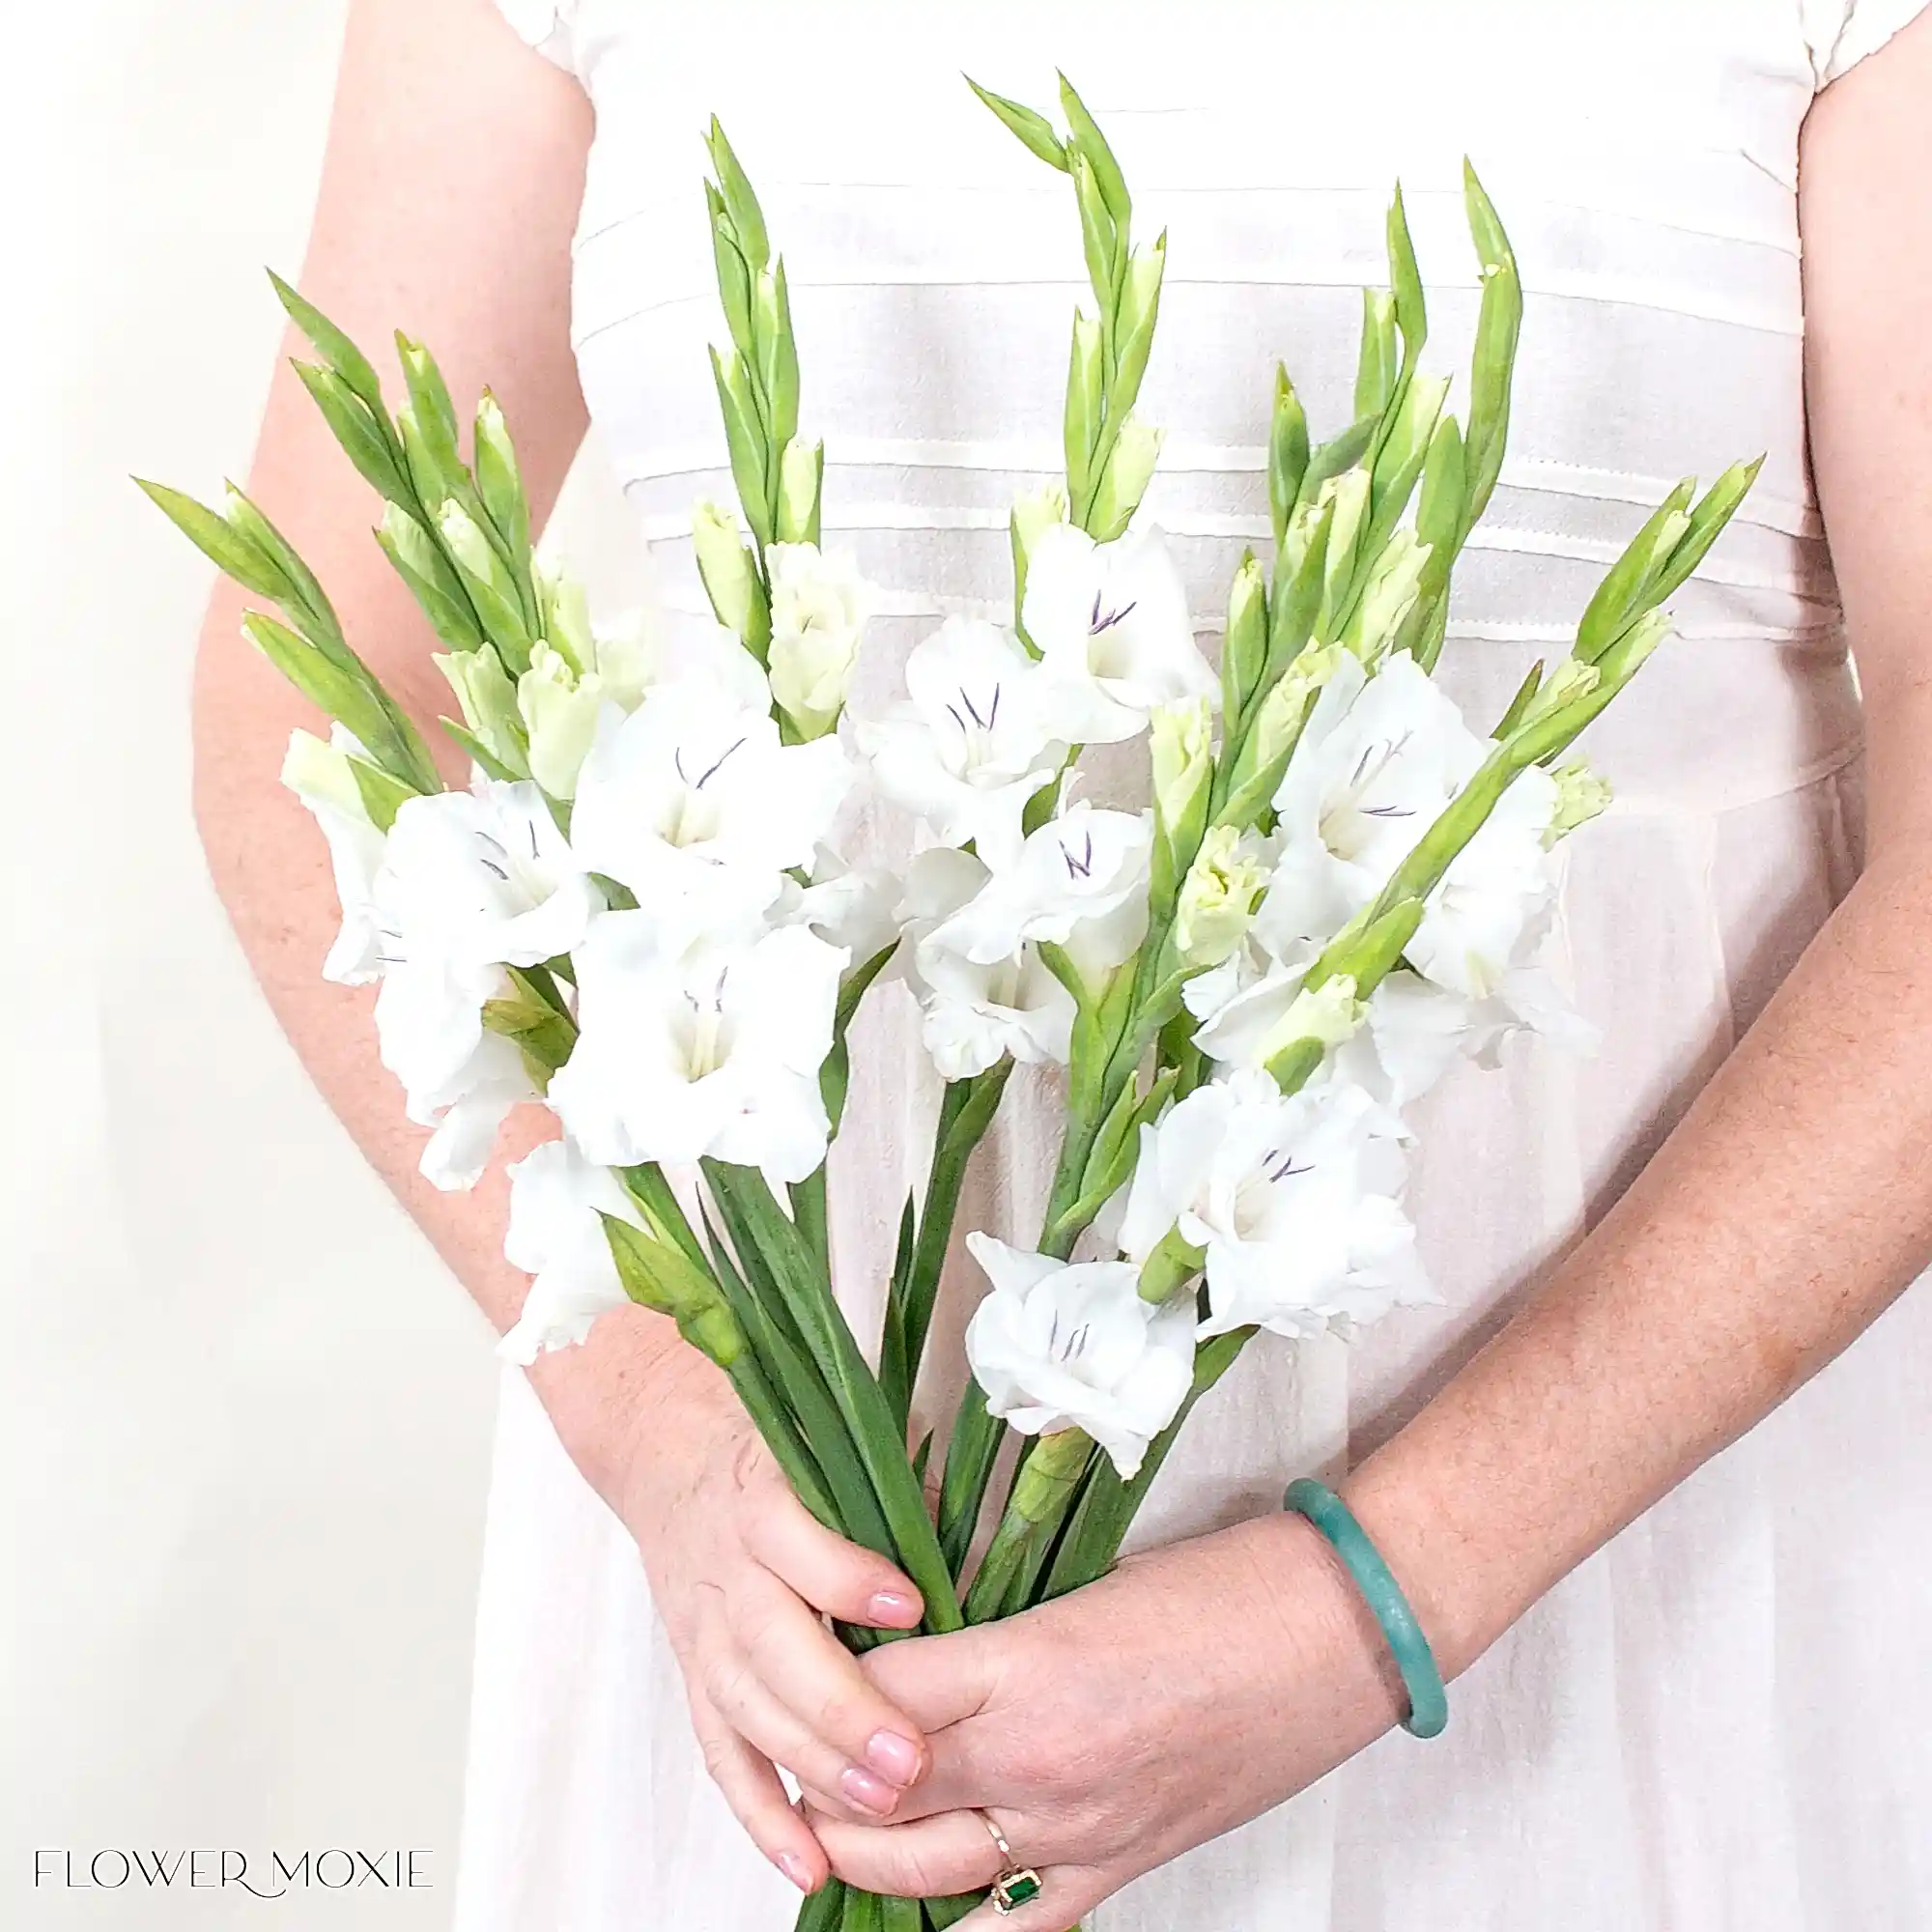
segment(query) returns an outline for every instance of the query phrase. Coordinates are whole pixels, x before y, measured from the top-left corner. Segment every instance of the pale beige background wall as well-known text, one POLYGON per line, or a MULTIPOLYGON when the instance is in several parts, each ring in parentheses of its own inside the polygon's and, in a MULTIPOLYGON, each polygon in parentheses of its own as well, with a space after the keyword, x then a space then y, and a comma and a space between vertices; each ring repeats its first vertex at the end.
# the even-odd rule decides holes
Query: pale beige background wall
POLYGON ((8 0, 0 63, 0 492, 5 667, 0 1063, 9 1076, 0 1174, 0 1474, 10 1569, 0 1638, 0 1926, 424 1929, 448 1923, 458 1826, 468 1650, 494 1382, 483 1325, 311 1092, 251 984, 205 878, 189 817, 186 704, 191 639, 210 576, 126 482, 131 469, 206 490, 245 466, 278 328, 260 265, 298 263, 323 136, 344 0, 8 0), (264 1905, 233 1891, 66 1893, 32 1887, 36 1847, 427 1848, 431 1890, 309 1894, 264 1905))

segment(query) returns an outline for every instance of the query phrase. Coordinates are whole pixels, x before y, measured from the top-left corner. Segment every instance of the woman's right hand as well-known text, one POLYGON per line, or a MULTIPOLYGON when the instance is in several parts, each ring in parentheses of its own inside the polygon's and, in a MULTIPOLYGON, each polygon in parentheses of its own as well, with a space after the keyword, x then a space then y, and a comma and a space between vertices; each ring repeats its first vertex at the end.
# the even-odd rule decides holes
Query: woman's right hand
POLYGON ((759 1849, 804 1891, 817 1889, 831 1869, 817 1839, 788 1800, 775 1766, 789 1772, 819 1804, 863 1824, 887 1821, 930 1762, 923 1734, 869 1680, 822 1620, 905 1631, 917 1627, 923 1609, 916 1588, 891 1562, 828 1531, 799 1503, 723 1375, 698 1352, 676 1342, 651 1367, 647 1396, 604 1412, 624 1417, 624 1442, 603 1441, 578 1459, 639 1542, 657 1609, 684 1672, 694 1725, 710 1775, 759 1849))

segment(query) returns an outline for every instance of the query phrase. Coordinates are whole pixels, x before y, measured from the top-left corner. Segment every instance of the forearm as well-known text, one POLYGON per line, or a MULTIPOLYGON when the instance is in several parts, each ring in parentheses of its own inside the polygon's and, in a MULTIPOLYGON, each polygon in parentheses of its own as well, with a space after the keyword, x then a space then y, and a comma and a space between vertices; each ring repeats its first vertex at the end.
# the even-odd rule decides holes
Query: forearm
MULTIPOLYGON (((568 337, 570 238, 580 199, 590 114, 580 89, 515 41, 487 0, 355 0, 315 225, 301 280, 305 293, 384 364, 384 344, 398 324, 431 343, 463 408, 490 385, 513 425, 534 517, 546 517, 584 431, 584 415, 568 337)), ((195 661, 195 810, 211 871, 253 969, 299 1057, 355 1140, 498 1329, 514 1321, 527 1285, 500 1257, 508 1191, 497 1160, 472 1194, 440 1194, 416 1172, 427 1133, 405 1120, 401 1088, 378 1062, 372 994, 324 982, 320 971, 338 919, 323 838, 277 776, 291 728, 322 729, 316 714, 238 634, 243 597, 225 582, 215 593, 195 661)), ((343 455, 285 362, 272 386, 247 488, 325 583, 350 639, 423 728, 451 782, 464 782, 465 763, 433 722, 456 707, 433 661, 438 640, 369 534, 382 506, 343 455)), ((599 1322, 591 1347, 541 1364, 534 1378, 581 1463, 618 1453, 635 1383, 673 1351, 670 1325, 639 1309, 599 1322)), ((511 1160, 554 1128, 534 1107, 509 1122, 502 1151, 511 1160)))
POLYGON ((1932 1190, 1925 1187, 1924 1153, 1932 1128, 1932 925, 1923 892, 1932 838, 1894 838, 1826 926, 1765 1012, 1627 1195, 1560 1265, 1542 1292, 1422 1412, 1352 1476, 1350 1498, 1406 1583, 1448 1668, 1460 1670, 1565 1574, 1716 1452, 1737 1438, 1853 1340, 1911 1280, 1932 1250, 1932 1190))

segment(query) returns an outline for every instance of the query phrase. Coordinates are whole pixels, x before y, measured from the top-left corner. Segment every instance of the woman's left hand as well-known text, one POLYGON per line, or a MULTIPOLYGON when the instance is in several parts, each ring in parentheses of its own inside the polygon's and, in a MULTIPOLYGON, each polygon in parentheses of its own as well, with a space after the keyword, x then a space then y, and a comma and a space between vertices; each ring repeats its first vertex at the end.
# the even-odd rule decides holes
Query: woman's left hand
POLYGON ((961 1922, 961 1932, 1063 1932, 1132 1878, 1281 1803, 1392 1726, 1406 1703, 1377 1626, 1328 1547, 1304 1520, 1287 1516, 1251 1522, 1127 1561, 1099 1582, 1019 1617, 944 1636, 893 1643, 867 1654, 864 1667, 930 1740, 933 1768, 882 1828, 812 1818, 835 1871, 851 1885, 891 1895, 938 1897, 985 1888, 1002 1866, 980 1809, 1005 1833, 1016 1862, 1040 1872, 1041 1897, 996 1921, 989 1905, 961 1922))

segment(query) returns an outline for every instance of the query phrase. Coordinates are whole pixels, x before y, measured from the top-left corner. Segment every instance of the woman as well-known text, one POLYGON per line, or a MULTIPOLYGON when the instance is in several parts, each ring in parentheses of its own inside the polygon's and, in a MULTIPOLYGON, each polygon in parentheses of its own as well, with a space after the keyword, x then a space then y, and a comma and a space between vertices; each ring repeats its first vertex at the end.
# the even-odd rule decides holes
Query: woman
MULTIPOLYGON (((1152 513, 1173 535, 1204 620, 1264 499, 1257 444, 1270 364, 1281 354, 1335 426, 1381 198, 1404 177, 1440 339, 1463 346, 1473 305, 1453 188, 1466 148, 1511 226, 1529 293, 1512 464, 1461 577, 1447 675, 1479 713, 1567 631, 1605 562, 1678 472, 1769 452, 1741 521, 1676 602, 1681 632, 1596 736, 1620 807, 1575 841, 1562 930, 1577 999, 1606 1042, 1587 1065, 1535 1047, 1435 1096, 1413 1198, 1443 1307, 1343 1348, 1251 1353, 1195 1421, 1150 1509, 1147 1554, 1091 1590, 1004 1626, 845 1658, 817 1619, 915 1623, 908 1581, 814 1527, 787 1495, 710 1367, 638 1310, 506 1390, 483 1598, 463 1932, 764 1929, 829 1868, 880 1890, 958 1891, 994 1873, 983 1810, 1047 1883, 1013 1932, 1197 1924, 1220 1932, 1919 1926, 1932 1922, 1932 1754, 1914 1708, 1932 1522, 1932 1302, 1909 1299, 1813 1387, 1754 1427, 1884 1311, 1931 1252, 1932 974, 1922 869, 1932 850, 1932 712, 1921 635, 1932 612, 1932 26, 1916 0, 1578 0, 1568 6, 1206 1, 1176 22, 1081 4, 673 10, 608 0, 356 2, 305 288, 365 339, 398 320, 435 344, 460 395, 495 383, 547 508, 591 412, 615 457, 674 611, 697 609, 684 513, 724 466, 700 348, 713 324, 695 131, 716 109, 757 181, 792 271, 811 432, 828 439, 828 528, 887 590, 878 655, 889 662, 958 601, 999 598, 1004 502, 1056 463, 1055 392, 1079 256, 1065 188, 990 123, 955 74, 1045 101, 1054 62, 1072 72, 1122 155, 1149 232, 1172 222, 1170 289, 1146 407, 1170 437, 1152 513), (1444 1740, 1378 1739, 1405 1708, 1378 1631, 1317 1534, 1272 1510, 1285 1478, 1326 1463, 1403 1581, 1457 1688, 1444 1740), (1869 759, 1870 858, 1858 875, 1861 737, 1869 759), (774 1763, 814 1794, 809 1817, 788 1808, 774 1763)), ((331 916, 319 841, 274 784, 275 743, 301 708, 241 646, 225 595, 212 617, 198 683, 199 809, 214 873, 270 997, 326 1093, 494 1321, 512 1321, 524 1285, 498 1259, 502 1193, 430 1194, 361 1011, 315 977, 331 916)), ((391 688, 438 708, 427 637, 367 540, 362 492, 288 380, 271 400, 254 485, 310 555, 391 688)), ((877 1277, 895 1195, 893 1078, 864 1074, 838 1264, 852 1292, 877 1277)), ((997 1144, 981 1220, 1015 1233, 1039 1178, 1025 1110, 997 1144)))

